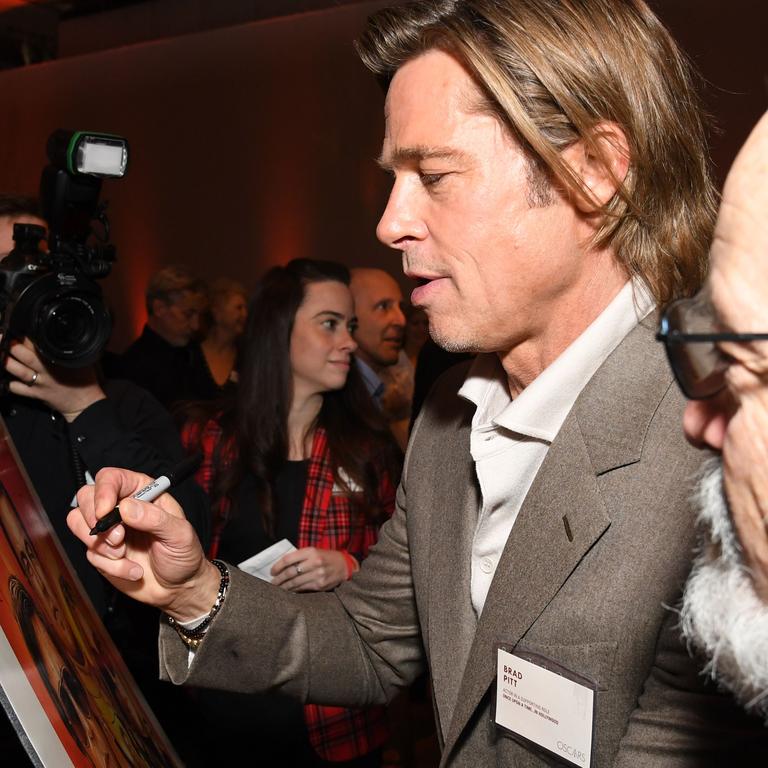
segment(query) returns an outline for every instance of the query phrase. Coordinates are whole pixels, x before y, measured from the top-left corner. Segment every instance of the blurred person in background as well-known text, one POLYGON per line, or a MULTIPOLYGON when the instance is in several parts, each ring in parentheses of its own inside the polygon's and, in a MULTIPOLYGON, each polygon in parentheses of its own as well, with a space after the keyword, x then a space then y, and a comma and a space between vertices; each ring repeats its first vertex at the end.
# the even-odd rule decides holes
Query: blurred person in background
POLYGON ((206 333, 200 345, 207 368, 213 383, 222 391, 228 386, 234 385, 238 379, 239 342, 244 330, 247 316, 247 293, 243 284, 228 278, 219 278, 212 282, 208 294, 208 306, 205 316, 206 333))
POLYGON ((200 317, 207 303, 205 284, 182 265, 163 267, 152 276, 146 290, 147 321, 140 336, 120 355, 112 358, 106 372, 111 377, 128 379, 152 393, 162 405, 170 410, 176 402, 215 399, 220 393, 209 372, 196 337, 200 329, 200 317))
POLYGON ((429 323, 427 313, 421 308, 408 305, 405 311, 406 321, 404 341, 404 351, 414 369, 420 352, 425 343, 429 340, 429 323))
MULTIPOLYGON (((284 538, 298 548, 282 557, 272 568, 273 583, 292 592, 328 591, 350 578, 377 539, 379 527, 392 514, 400 457, 354 363, 354 309, 347 268, 332 262, 299 259, 268 271, 252 300, 243 347, 243 362, 235 403, 207 419, 198 416, 183 429, 183 441, 190 451, 202 450, 205 458, 196 479, 209 492, 215 515, 210 555, 238 564, 284 538)), ((302 704, 272 695, 240 695, 201 690, 200 705, 212 727, 211 755, 225 762, 241 754, 244 744, 255 744, 267 764, 378 766, 387 732, 384 708, 356 710, 302 704)))
POLYGON ((404 310, 406 321, 402 348, 399 353, 397 362, 393 365, 382 369, 379 374, 384 386, 384 392, 381 399, 382 412, 387 420, 391 431, 401 449, 405 451, 408 442, 414 387, 414 372, 419 352, 429 337, 427 314, 421 309, 408 305, 404 310))
POLYGON ((376 404, 381 407, 385 386, 381 376, 383 370, 396 364, 403 345, 405 319, 402 308, 403 300, 401 289, 393 277, 383 270, 372 268, 353 268, 351 272, 351 287, 357 319, 357 326, 354 336, 357 346, 355 354, 356 362, 368 390, 376 404))

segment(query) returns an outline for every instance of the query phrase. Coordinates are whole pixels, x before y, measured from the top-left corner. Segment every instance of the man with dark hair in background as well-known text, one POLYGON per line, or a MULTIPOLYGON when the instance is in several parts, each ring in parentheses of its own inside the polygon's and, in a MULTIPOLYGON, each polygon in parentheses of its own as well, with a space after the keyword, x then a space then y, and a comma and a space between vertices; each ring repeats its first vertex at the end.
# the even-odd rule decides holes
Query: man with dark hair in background
POLYGON ((141 335, 119 356, 110 361, 109 374, 130 380, 151 392, 169 410, 175 402, 216 399, 219 389, 208 368, 196 337, 200 329, 200 317, 206 302, 204 283, 185 267, 176 265, 162 268, 152 276, 146 290, 147 321, 141 335))
POLYGON ((162 674, 175 681, 245 690, 279 690, 306 700, 359 706, 387 700, 429 663, 443 766, 545 766, 555 757, 575 765, 692 768, 765 760, 766 732, 703 682, 680 637, 673 611, 690 565, 694 536, 686 479, 702 461, 676 427, 684 406, 654 337, 657 308, 699 290, 716 209, 702 121, 688 64, 670 36, 642 0, 442 0, 398 6, 373 14, 357 49, 387 90, 382 166, 393 175, 393 188, 377 231, 380 239, 402 253, 405 273, 421 282, 411 299, 428 312, 432 337, 449 350, 479 352, 476 361, 445 374, 426 403, 412 433, 396 511, 357 576, 331 594, 287 597, 231 568, 229 586, 217 566, 207 562, 171 499, 151 505, 126 501, 126 527, 95 543, 86 533, 98 519, 145 480, 119 469, 103 475, 95 490, 83 491, 69 525, 91 549, 93 563, 118 584, 130 580, 132 595, 162 607, 174 622, 161 628, 162 674), (136 544, 153 535, 151 550, 136 544))

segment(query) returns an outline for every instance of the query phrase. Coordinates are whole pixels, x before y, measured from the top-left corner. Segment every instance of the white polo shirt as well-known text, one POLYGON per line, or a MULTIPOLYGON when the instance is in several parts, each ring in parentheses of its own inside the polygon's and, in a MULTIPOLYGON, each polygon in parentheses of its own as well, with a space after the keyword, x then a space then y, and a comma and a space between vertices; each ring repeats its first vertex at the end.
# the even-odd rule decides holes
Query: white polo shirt
POLYGON ((634 327, 654 309, 655 302, 644 284, 636 279, 628 282, 592 324, 551 364, 513 400, 510 395, 507 378, 496 354, 479 354, 458 394, 477 406, 471 428, 470 447, 482 496, 481 507, 473 540, 471 570, 471 598, 475 612, 479 617, 504 547, 524 500, 549 449, 581 391, 604 361, 634 327))

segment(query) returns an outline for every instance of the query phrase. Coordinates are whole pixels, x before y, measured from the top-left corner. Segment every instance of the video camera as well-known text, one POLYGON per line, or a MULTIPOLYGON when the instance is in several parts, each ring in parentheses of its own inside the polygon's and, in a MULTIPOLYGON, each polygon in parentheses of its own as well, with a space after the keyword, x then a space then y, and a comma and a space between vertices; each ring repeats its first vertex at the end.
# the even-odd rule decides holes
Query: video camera
POLYGON ((109 225, 106 215, 106 203, 99 202, 102 179, 123 177, 127 166, 128 148, 126 140, 117 136, 90 132, 56 130, 47 141, 47 153, 50 164, 43 169, 40 185, 40 198, 43 216, 48 224, 47 237, 44 227, 30 224, 14 224, 14 249, 0 263, 0 360, 5 359, 11 340, 29 337, 40 355, 46 362, 68 368, 78 368, 91 365, 99 359, 109 339, 112 323, 103 301, 101 288, 94 280, 108 276, 116 256, 115 247, 109 243, 109 225), (48 251, 41 250, 39 244, 46 239, 48 251), (100 231, 93 230, 92 222, 100 223, 100 231))

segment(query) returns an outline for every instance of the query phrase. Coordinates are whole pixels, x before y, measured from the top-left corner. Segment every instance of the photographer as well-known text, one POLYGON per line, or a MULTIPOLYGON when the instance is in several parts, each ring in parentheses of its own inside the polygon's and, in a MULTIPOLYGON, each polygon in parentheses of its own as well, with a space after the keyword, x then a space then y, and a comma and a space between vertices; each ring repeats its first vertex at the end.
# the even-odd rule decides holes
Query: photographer
MULTIPOLYGON (((85 590, 153 709, 180 753, 184 754, 184 743, 178 743, 185 702, 179 691, 157 682, 156 611, 136 608, 136 604, 120 595, 88 565, 83 547, 67 532, 66 517, 78 488, 107 466, 129 466, 155 477, 164 474, 185 455, 168 412, 147 392, 128 381, 102 380, 95 365, 67 369, 44 362, 30 338, 11 340, 2 367, 5 373, 4 391, 0 399, 0 412, 26 471, 57 536, 85 590)), ((13 223, 43 224, 33 200, 0 195, 0 243, 13 244, 13 223)), ((208 506, 202 490, 190 479, 174 489, 173 494, 188 511, 190 521, 203 538, 208 536, 208 506)))

